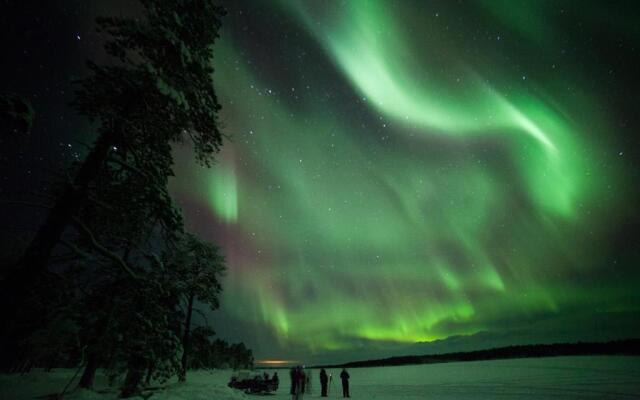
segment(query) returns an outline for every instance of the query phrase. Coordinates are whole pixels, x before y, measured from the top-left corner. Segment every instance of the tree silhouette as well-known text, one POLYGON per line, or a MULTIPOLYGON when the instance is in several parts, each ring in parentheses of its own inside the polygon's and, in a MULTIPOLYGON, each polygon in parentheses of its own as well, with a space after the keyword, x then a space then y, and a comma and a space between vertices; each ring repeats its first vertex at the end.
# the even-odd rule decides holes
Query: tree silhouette
POLYGON ((197 300, 209 306, 213 310, 219 307, 218 296, 222 289, 218 278, 225 272, 224 256, 222 256, 218 247, 202 240, 192 234, 186 234, 184 238, 179 245, 173 260, 174 267, 184 300, 186 304, 184 328, 182 339, 183 351, 181 366, 180 380, 185 381, 188 367, 188 359, 190 352, 191 324, 195 301, 197 300))
POLYGON ((154 143, 153 149, 161 149, 170 164, 170 144, 191 141, 199 162, 209 167, 222 143, 217 114, 220 109, 213 87, 212 76, 213 43, 217 38, 224 10, 209 0, 141 0, 146 12, 146 18, 138 20, 118 17, 97 19, 99 29, 109 37, 105 47, 108 53, 117 62, 102 66, 89 62, 90 76, 80 81, 73 105, 78 112, 97 124, 97 140, 78 169, 72 181, 66 185, 48 216, 19 261, 19 266, 2 287, 5 299, 13 306, 23 295, 24 290, 35 274, 45 269, 54 247, 59 243, 64 232, 85 203, 91 187, 114 151, 121 149, 129 150, 141 144, 154 143))
MULTIPOLYGON (((111 376, 126 373, 121 395, 125 397, 140 393, 145 371, 147 381, 177 374, 184 380, 188 369, 192 334, 192 318, 196 302, 217 308, 221 286, 219 280, 224 271, 224 260, 217 247, 183 231, 182 217, 167 190, 168 178, 173 175, 171 144, 189 141, 200 164, 210 166, 222 143, 217 114, 220 108, 213 87, 212 50, 224 11, 209 0, 140 0, 147 11, 144 19, 98 18, 99 29, 108 37, 106 50, 115 60, 108 65, 89 64, 90 76, 80 81, 73 105, 78 113, 89 118, 97 128, 97 138, 84 160, 73 165, 62 184, 57 186, 55 200, 46 220, 17 262, 12 274, 2 281, 1 293, 4 318, 10 322, 1 329, 3 335, 1 361, 3 368, 27 370, 34 366, 85 365, 79 386, 91 389, 97 368, 104 367, 111 376)), ((196 327, 193 331, 198 344, 207 342, 210 352, 204 365, 213 365, 213 358, 249 361, 250 350, 209 341, 209 332, 196 327), (215 349, 225 352, 223 356, 214 356, 215 349)))

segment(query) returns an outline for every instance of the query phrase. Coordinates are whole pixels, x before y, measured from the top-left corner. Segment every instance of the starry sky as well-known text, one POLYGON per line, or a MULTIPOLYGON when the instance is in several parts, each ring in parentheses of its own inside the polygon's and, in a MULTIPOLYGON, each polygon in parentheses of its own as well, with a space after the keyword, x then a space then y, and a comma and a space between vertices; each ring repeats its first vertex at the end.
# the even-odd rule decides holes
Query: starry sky
MULTIPOLYGON (((630 2, 518 1, 240 1, 228 2, 222 35, 215 48, 215 87, 223 106, 221 121, 229 139, 212 170, 197 166, 188 147, 176 147, 176 176, 170 187, 184 212, 189 229, 221 245, 229 262, 220 309, 207 318, 221 337, 247 342, 259 360, 279 359, 312 362, 333 362, 435 350, 446 351, 519 343, 613 339, 635 336, 640 324, 638 144, 637 82, 634 62, 640 39, 637 8, 630 2)), ((102 1, 55 8, 68 18, 52 37, 68 48, 69 59, 97 55, 98 41, 91 42, 93 14, 138 12, 125 2, 102 1)), ((63 129, 59 121, 36 127, 50 136, 56 150, 43 153, 53 159, 79 136, 80 129, 63 129)), ((58 66, 62 90, 72 73, 83 73, 73 61, 58 66)), ((30 84, 21 91, 32 97, 43 86, 30 84)), ((30 58, 27 65, 37 71, 37 62, 30 58)), ((42 22, 34 31, 51 29, 42 22)), ((44 118, 54 119, 52 111, 44 111, 44 118)), ((36 106, 53 102, 35 99, 36 106)))

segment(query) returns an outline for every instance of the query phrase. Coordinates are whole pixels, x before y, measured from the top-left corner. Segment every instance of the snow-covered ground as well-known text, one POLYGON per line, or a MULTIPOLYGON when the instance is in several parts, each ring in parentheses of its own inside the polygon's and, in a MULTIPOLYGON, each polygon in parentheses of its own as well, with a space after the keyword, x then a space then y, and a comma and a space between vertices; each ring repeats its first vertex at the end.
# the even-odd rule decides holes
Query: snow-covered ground
MULTIPOLYGON (((547 399, 617 399, 640 398, 640 357, 566 357, 486 361, 408 366, 350 369, 352 398, 361 399, 547 399)), ((156 400, 223 400, 254 398, 226 387, 231 371, 198 371, 189 373, 187 384, 169 383, 164 390, 157 392, 150 398, 156 400)), ((37 372, 26 375, 0 375, 0 400, 13 400, 32 399, 59 391, 68 381, 75 371, 57 370, 51 373, 37 372)), ((108 390, 104 378, 99 377, 95 385, 100 392, 76 392, 64 398, 75 400, 110 400, 116 398, 117 390, 108 390)), ((288 394, 289 380, 287 370, 279 370, 280 388, 276 394, 268 397, 274 400, 291 398, 288 394)), ((319 398, 318 371, 313 370, 312 393, 304 398, 319 398)), ((329 398, 341 397, 340 381, 336 380, 331 385, 329 398)), ((327 370, 336 378, 340 370, 327 370)))
MULTIPOLYGON (((155 400, 224 400, 247 399, 244 393, 225 387, 232 371, 222 370, 218 371, 193 371, 188 374, 188 383, 179 385, 175 380, 167 383, 162 390, 156 390, 151 398, 155 400)), ((75 370, 60 369, 47 373, 37 370, 26 375, 12 374, 0 374, 0 400, 21 400, 41 398, 46 395, 61 392, 75 374, 75 370)), ((118 398, 118 387, 109 387, 105 376, 99 373, 96 377, 95 386, 96 391, 81 390, 69 390, 63 399, 76 400, 112 400, 118 398)), ((73 389, 76 379, 68 388, 73 389)))

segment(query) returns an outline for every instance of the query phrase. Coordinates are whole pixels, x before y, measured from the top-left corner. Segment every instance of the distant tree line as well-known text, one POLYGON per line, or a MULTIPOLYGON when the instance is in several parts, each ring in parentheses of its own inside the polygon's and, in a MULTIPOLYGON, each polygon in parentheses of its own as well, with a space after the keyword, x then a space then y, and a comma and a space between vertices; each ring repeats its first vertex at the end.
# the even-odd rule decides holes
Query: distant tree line
POLYGON ((218 338, 214 338, 214 333, 209 327, 197 327, 192 332, 192 349, 193 355, 189 360, 188 368, 193 369, 217 369, 221 368, 244 369, 249 369, 253 367, 254 361, 252 351, 245 346, 244 343, 238 343, 230 344, 223 340, 218 338))
MULTIPOLYGON (((98 18, 97 23, 112 61, 104 66, 89 62, 90 75, 78 82, 73 108, 92 122, 98 136, 93 145, 87 145, 86 156, 59 173, 46 192, 29 193, 0 199, 4 210, 14 205, 31 206, 47 210, 47 218, 36 233, 28 236, 20 252, 3 247, 0 289, 1 324, 0 369, 11 372, 27 372, 32 368, 79 367, 79 387, 92 388, 96 371, 102 367, 113 379, 123 376, 121 397, 135 396, 153 379, 164 380, 175 375, 185 381, 188 368, 251 367, 254 358, 243 343, 230 345, 219 339, 213 340, 213 331, 194 325, 194 316, 200 306, 216 310, 226 264, 219 248, 184 230, 182 215, 169 193, 166 185, 173 174, 172 144, 189 142, 200 164, 211 166, 224 138, 218 127, 219 105, 212 85, 213 44, 217 38, 224 10, 209 0, 140 0, 146 12, 144 19, 98 18)), ((2 114, 5 120, 19 115, 12 111, 16 101, 4 101, 13 108, 2 114)), ((3 142, 11 141, 16 129, 3 133, 3 142)))
POLYGON ((562 356, 615 355, 636 356, 640 355, 640 339, 629 339, 606 342, 581 342, 575 343, 541 344, 509 346, 476 351, 426 355, 401 356, 382 359, 350 362, 345 364, 322 366, 326 368, 347 367, 372 367, 438 363, 472 361, 504 359, 548 357, 562 356))

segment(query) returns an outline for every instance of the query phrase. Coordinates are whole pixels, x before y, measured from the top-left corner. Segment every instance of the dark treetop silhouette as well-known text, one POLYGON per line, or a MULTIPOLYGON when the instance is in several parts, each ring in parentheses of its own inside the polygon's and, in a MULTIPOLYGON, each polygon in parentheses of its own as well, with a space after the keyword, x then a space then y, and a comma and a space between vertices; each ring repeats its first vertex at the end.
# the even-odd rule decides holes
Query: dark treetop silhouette
MULTIPOLYGON (((225 10, 208 0, 142 0, 144 18, 98 18, 99 30, 106 39, 105 48, 112 60, 107 64, 88 63, 89 76, 78 81, 73 107, 95 127, 97 139, 84 159, 71 167, 68 180, 54 183, 55 199, 46 219, 20 258, 2 281, 2 307, 9 323, 2 327, 1 362, 5 370, 26 370, 47 360, 51 366, 73 364, 81 360, 85 368, 79 385, 91 388, 97 366, 103 366, 113 373, 127 372, 122 394, 126 397, 138 393, 145 373, 161 378, 177 373, 184 381, 189 363, 192 333, 192 317, 196 298, 211 308, 218 308, 219 279, 225 268, 224 259, 217 248, 184 231, 182 217, 167 190, 168 178, 173 174, 171 144, 189 142, 200 164, 210 167, 223 142, 218 120, 219 105, 213 86, 213 48, 225 10), (56 329, 59 345, 54 345, 50 336, 42 334, 56 329), (42 347, 32 345, 36 339, 42 342, 42 347)), ((223 354, 233 354, 225 361, 249 366, 252 362, 251 352, 243 346, 209 341, 212 331, 205 332, 195 327, 197 346, 216 348, 223 354)), ((194 357, 207 365, 215 361, 194 357)))

